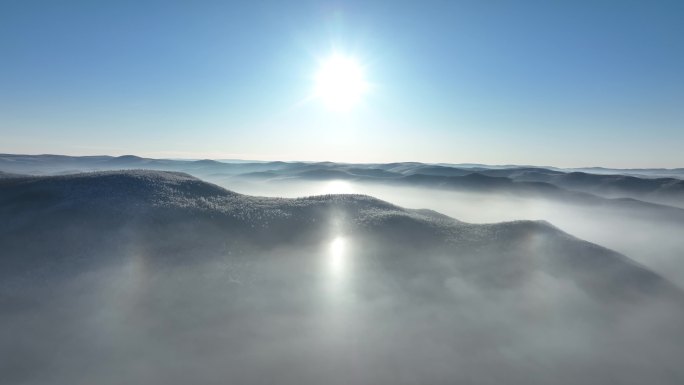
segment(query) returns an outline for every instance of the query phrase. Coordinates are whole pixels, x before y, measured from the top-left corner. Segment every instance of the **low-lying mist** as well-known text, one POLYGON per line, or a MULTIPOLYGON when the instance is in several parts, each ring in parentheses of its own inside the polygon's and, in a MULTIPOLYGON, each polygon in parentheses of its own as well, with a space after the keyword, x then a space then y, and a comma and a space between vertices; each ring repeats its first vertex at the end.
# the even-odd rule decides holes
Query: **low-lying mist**
MULTIPOLYGON (((571 236, 543 222, 523 221, 491 225, 473 225, 448 219, 434 212, 409 210, 376 199, 359 196, 322 196, 304 199, 273 199, 242 196, 183 174, 140 170, 5 180, 0 191, 0 214, 13 219, 0 224, 0 384, 293 384, 607 384, 681 384, 684 380, 684 292, 653 272, 612 251, 571 236)), ((546 219, 579 237, 605 234, 624 231, 625 248, 641 244, 628 233, 659 222, 633 213, 516 198, 342 182, 310 183, 234 183, 225 186, 240 193, 277 196, 296 196, 346 192, 370 194, 401 205, 434 209, 462 220, 488 222, 523 218, 546 219)), ((670 232, 669 245, 655 244, 662 249, 661 267, 675 266, 676 237, 670 232)))
POLYGON ((207 179, 239 193, 263 196, 294 197, 335 193, 367 194, 409 208, 428 208, 462 221, 473 223, 490 223, 523 219, 546 220, 563 230, 582 239, 610 248, 624 254, 664 276, 681 287, 684 287, 684 221, 677 221, 670 218, 660 218, 657 213, 647 215, 642 211, 603 206, 577 204, 539 198, 525 197, 518 195, 454 191, 438 189, 341 180, 331 181, 286 181, 280 180, 272 182, 250 181, 239 179, 207 179))
MULTIPOLYGON (((369 255, 354 238, 332 238, 308 247, 283 246, 267 253, 206 260, 195 254, 198 260, 172 266, 160 265, 159 261, 134 251, 111 263, 56 282, 42 282, 21 290, 6 290, 0 327, 3 384, 119 384, 123 383, 282 384, 530 384, 681 383, 683 372, 677 371, 684 349, 681 342, 683 309, 655 300, 632 305, 612 304, 597 300, 570 280, 540 272, 529 274, 523 282, 504 289, 483 285, 476 273, 451 269, 452 258, 434 257, 428 262, 439 266, 440 274, 407 274, 404 278, 396 265, 388 270, 368 263, 369 255)), ((427 264, 424 256, 414 256, 427 264)))

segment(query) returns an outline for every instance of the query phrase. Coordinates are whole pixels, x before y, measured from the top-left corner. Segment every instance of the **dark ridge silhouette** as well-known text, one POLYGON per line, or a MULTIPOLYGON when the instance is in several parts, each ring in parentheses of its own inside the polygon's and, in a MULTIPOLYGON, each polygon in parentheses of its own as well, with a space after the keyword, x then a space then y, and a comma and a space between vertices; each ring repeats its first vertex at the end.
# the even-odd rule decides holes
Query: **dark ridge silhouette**
POLYGON ((409 171, 404 173, 411 174, 416 174, 436 176, 464 176, 473 173, 474 169, 467 169, 455 168, 444 166, 433 166, 423 165, 420 167, 416 167, 409 171))
POLYGON ((345 169, 347 173, 357 176, 365 177, 382 178, 397 178, 402 176, 402 174, 388 171, 382 169, 374 168, 363 168, 351 167, 345 169))

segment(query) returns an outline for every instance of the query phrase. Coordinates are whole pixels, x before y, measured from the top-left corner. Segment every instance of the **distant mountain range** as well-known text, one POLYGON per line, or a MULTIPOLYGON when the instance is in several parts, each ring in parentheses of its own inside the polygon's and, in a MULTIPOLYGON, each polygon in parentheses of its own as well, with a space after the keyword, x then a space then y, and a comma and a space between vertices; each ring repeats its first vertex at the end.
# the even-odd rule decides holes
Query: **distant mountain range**
POLYGON ((637 169, 623 170, 595 168, 565 170, 556 168, 505 166, 426 164, 414 162, 379 164, 351 164, 327 162, 223 162, 212 160, 176 160, 143 158, 130 155, 117 157, 103 156, 74 157, 55 155, 0 155, 0 177, 7 177, 9 173, 39 175, 49 175, 89 171, 128 169, 144 169, 185 172, 211 181, 229 181, 233 178, 274 181, 301 180, 352 180, 366 182, 401 184, 480 192, 509 193, 529 196, 606 204, 594 198, 629 198, 645 202, 684 208, 684 173, 684 169, 637 169))

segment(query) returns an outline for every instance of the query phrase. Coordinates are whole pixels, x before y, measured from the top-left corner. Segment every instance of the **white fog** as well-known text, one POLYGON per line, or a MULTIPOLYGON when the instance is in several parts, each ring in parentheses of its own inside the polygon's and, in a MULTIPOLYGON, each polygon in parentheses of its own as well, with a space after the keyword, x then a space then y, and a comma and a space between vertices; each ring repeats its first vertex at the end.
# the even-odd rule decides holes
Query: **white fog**
POLYGON ((247 181, 239 179, 206 178, 230 190, 250 195, 277 197, 296 197, 325 194, 366 194, 408 208, 428 208, 468 223, 492 223, 523 219, 546 220, 555 226, 577 237, 615 250, 652 269, 678 285, 684 288, 684 222, 671 220, 628 210, 568 203, 544 199, 499 194, 452 191, 442 189, 388 185, 343 180, 325 181, 247 181))

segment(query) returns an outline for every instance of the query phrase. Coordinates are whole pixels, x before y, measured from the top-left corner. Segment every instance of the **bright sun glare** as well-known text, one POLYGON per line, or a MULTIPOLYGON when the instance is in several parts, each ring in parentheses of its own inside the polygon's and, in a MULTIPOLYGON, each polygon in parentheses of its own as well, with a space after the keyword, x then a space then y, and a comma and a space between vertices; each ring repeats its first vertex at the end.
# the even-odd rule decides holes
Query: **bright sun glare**
POLYGON ((322 61, 319 69, 315 77, 315 89, 314 93, 316 98, 320 98, 330 109, 341 111, 349 110, 352 106, 356 104, 361 97, 368 89, 368 83, 365 81, 363 67, 352 57, 345 56, 338 54, 333 55, 322 61))
POLYGON ((353 186, 349 182, 341 180, 333 180, 328 182, 323 185, 321 189, 320 194, 350 194, 354 193, 353 186))

